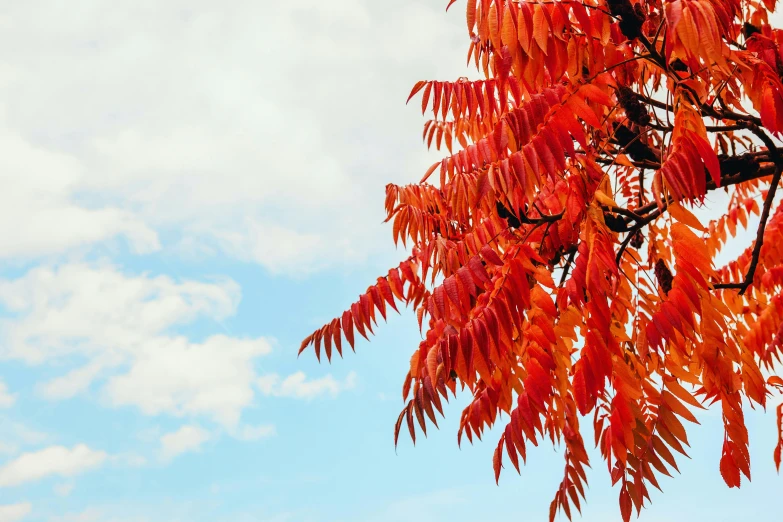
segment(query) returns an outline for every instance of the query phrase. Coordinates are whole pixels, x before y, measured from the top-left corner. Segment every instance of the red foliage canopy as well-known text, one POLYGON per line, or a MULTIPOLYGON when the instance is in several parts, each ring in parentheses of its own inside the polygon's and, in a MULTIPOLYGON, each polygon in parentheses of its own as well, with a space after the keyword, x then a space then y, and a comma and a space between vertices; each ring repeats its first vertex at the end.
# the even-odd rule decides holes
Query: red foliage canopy
MULTIPOLYGON (((406 404, 395 425, 395 442, 404 423, 413 439, 442 413, 442 401, 466 387, 474 399, 462 413, 459 435, 471 439, 508 414, 493 460, 496 480, 506 458, 518 471, 528 446, 546 437, 564 446, 565 474, 550 506, 551 519, 561 508, 569 518, 584 497, 586 454, 579 417, 591 416, 593 435, 615 483, 620 483, 620 510, 625 521, 649 499, 648 485, 658 487, 656 474, 668 474, 689 443, 683 421, 696 422, 693 410, 719 403, 725 431, 719 469, 728 487, 740 486, 741 475, 751 478, 743 400, 763 406, 783 382, 774 372, 783 348, 783 209, 776 198, 783 162, 777 139, 783 129, 783 32, 767 23, 776 1, 740 0, 467 0, 468 58, 484 76, 483 80, 421 81, 410 92, 433 117, 423 126, 426 145, 448 149, 448 155, 428 169, 419 184, 387 187, 386 209, 395 240, 412 246, 412 255, 367 289, 342 315, 307 337, 302 344, 331 359, 333 347, 341 356, 343 337, 353 348, 355 331, 366 338, 377 319, 400 302, 413 307, 425 336, 412 357, 402 390, 406 404), (753 243, 727 266, 715 267, 714 259, 738 228, 748 228, 751 214, 760 216, 753 243), (720 188, 728 194, 726 211, 704 226, 689 209, 704 206, 706 193, 720 188)), ((777 407, 777 424, 782 436, 773 457, 779 467, 783 448, 783 411, 777 407)))

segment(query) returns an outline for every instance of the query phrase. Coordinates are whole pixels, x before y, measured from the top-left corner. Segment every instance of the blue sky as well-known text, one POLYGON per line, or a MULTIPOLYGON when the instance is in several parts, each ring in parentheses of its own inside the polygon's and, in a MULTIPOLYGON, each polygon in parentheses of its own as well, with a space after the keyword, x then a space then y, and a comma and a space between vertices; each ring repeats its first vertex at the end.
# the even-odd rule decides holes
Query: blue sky
MULTIPOLYGON (((486 442, 456 448, 456 428, 463 399, 452 402, 440 429, 413 447, 404 436, 395 454, 391 429, 401 406, 401 381, 419 337, 411 313, 393 317, 374 340, 330 365, 319 365, 311 354, 295 357, 301 339, 347 306, 373 280, 401 257, 383 220, 383 185, 416 181, 433 157, 421 146, 419 113, 403 103, 414 81, 476 74, 463 67, 467 41, 461 7, 445 15, 445 0, 384 2, 353 0, 280 2, 134 1, 31 1, 0 4, 0 296, 0 522, 171 522, 175 521, 358 522, 544 520, 562 470, 561 452, 545 446, 532 451, 521 477, 507 472, 495 486, 490 461, 497 434, 489 433, 486 442)), ((729 491, 719 477, 720 417, 708 410, 691 432, 692 460, 681 459, 681 476, 660 481, 664 491, 642 515, 642 521, 777 520, 783 481, 773 469, 774 415, 749 413, 754 482, 729 491)), ((596 455, 583 521, 618 520, 617 495, 596 455)))

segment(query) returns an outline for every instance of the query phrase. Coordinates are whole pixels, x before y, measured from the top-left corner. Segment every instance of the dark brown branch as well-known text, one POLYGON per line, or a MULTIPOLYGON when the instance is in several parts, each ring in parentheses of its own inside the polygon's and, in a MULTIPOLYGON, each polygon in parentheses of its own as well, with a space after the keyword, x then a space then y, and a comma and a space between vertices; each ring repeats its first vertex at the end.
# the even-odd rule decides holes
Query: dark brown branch
POLYGON ((745 287, 745 283, 744 282, 742 283, 724 283, 714 284, 713 287, 715 289, 738 289, 743 291, 744 292, 743 288, 745 287))
MULTIPOLYGON (((654 162, 647 160, 643 160, 641 161, 631 161, 631 164, 635 167, 641 169, 645 169, 658 170, 662 164, 654 162)), ((615 161, 604 158, 596 158, 595 161, 600 164, 605 165, 611 165, 615 164, 615 161)))
MULTIPOLYGON (((690 92, 694 95, 694 100, 699 106, 703 115, 709 116, 716 119, 752 123, 759 126, 762 126, 761 118, 755 116, 737 113, 725 107, 720 111, 709 105, 699 103, 699 96, 691 87, 686 84, 680 82, 681 78, 670 76, 678 86, 690 92)), ((669 71, 668 65, 664 57, 647 38, 642 35, 637 38, 649 52, 649 56, 648 60, 654 63, 668 73, 669 71)), ((650 98, 644 97, 650 105, 669 111, 674 112, 673 106, 650 98)))
POLYGON ((525 223, 536 224, 551 223, 555 222, 561 219, 564 215, 564 211, 558 214, 552 215, 543 215, 539 218, 527 218, 522 222, 525 223))
POLYGON ((652 129, 664 132, 670 132, 673 130, 673 126, 668 126, 660 124, 655 123, 651 123, 647 125, 647 126, 652 129))
POLYGON ((573 262, 578 249, 575 246, 570 252, 569 256, 564 267, 562 275, 559 283, 559 287, 562 287, 565 282, 573 262))
POLYGON ((547 222, 545 229, 542 235, 541 241, 540 241, 538 254, 540 255, 542 252, 550 229, 553 223, 553 222, 549 221, 551 222, 547 222))
MULTIPOLYGON (((750 171, 741 171, 735 174, 722 176, 720 188, 722 188, 765 177, 775 173, 775 167, 773 164, 750 171)), ((644 216, 657 208, 657 203, 653 202, 634 210, 637 215, 644 216)), ((710 178, 707 182, 707 190, 709 191, 718 188, 710 178)))
POLYGON ((737 42, 733 40, 728 40, 728 43, 735 46, 739 49, 744 50, 746 50, 746 46, 737 42))
POLYGON ((752 283, 759 260, 761 249, 763 245, 764 233, 776 192, 779 183, 783 172, 783 158, 772 140, 765 132, 755 125, 749 125, 747 129, 752 132, 764 142, 771 154, 771 158, 775 164, 775 169, 769 190, 765 199, 755 240, 750 262, 744 279, 742 283, 726 283, 715 285, 715 288, 730 289, 739 289, 739 295, 743 295, 752 283))
POLYGON ((634 235, 651 222, 661 215, 666 210, 667 206, 666 204, 662 209, 657 209, 649 214, 643 219, 638 224, 628 231, 628 233, 621 245, 616 256, 616 262, 618 266, 625 251, 634 235))
POLYGON ((772 139, 756 124, 746 124, 747 130, 748 130, 757 136, 763 142, 770 154, 771 159, 777 164, 780 164, 781 160, 780 152, 772 139))
POLYGON ((630 210, 621 207, 613 206, 602 206, 602 210, 622 215, 628 217, 628 218, 637 222, 642 222, 643 218, 634 212, 630 210))
POLYGON ((671 112, 674 112, 674 107, 668 104, 647 96, 639 94, 640 98, 646 103, 651 106, 671 112))
MULTIPOLYGON (((746 129, 758 137, 767 148, 774 163, 771 173, 769 167, 760 167, 757 162, 750 162, 748 166, 730 175, 721 175, 720 186, 724 187, 774 174, 764 205, 751 260, 744 282, 739 284, 720 284, 716 288, 738 288, 740 295, 744 294, 753 279, 761 250, 764 232, 776 191, 783 172, 783 159, 780 152, 774 142, 762 129, 763 125, 759 117, 737 113, 728 108, 719 96, 721 110, 716 109, 713 105, 700 103, 698 94, 686 84, 675 74, 672 78, 676 85, 694 94, 694 101, 700 108, 702 115, 723 121, 728 120, 736 124, 709 126, 709 132, 723 132, 746 129)), ((668 200, 662 207, 652 204, 640 208, 631 216, 627 216, 626 225, 633 221, 637 222, 635 226, 629 230, 618 251, 616 261, 619 266, 623 254, 631 240, 641 229, 662 214, 668 205, 668 200), (639 216, 644 216, 640 221, 639 216)), ((665 58, 643 34, 638 36, 638 40, 647 50, 649 54, 648 59, 670 74, 669 68, 665 58)), ((637 93, 637 97, 650 105, 674 113, 674 106, 637 93)), ((671 130, 659 124, 647 126, 658 130, 665 131, 671 130)), ((711 179, 707 183, 707 190, 713 190, 717 187, 711 179)), ((615 164, 612 160, 609 165, 615 164)))
MULTIPOLYGON (((705 128, 707 132, 715 132, 715 133, 732 131, 748 129, 748 124, 740 122, 732 125, 706 125, 705 128)), ((657 124, 648 124, 648 127, 661 131, 670 132, 674 130, 673 126, 657 124)))
POLYGON ((705 126, 706 132, 723 132, 739 130, 747 129, 747 124, 738 123, 733 125, 711 126, 705 126))
POLYGON ((564 211, 556 215, 544 215, 535 203, 532 204, 542 217, 538 218, 530 218, 524 212, 518 217, 508 209, 500 201, 496 205, 496 209, 500 217, 506 220, 509 225, 514 228, 518 228, 522 224, 539 224, 556 222, 564 216, 564 211))
MULTIPOLYGON (((746 128, 748 123, 757 125, 761 125, 761 120, 754 116, 741 114, 728 110, 719 111, 714 108, 707 105, 702 105, 701 108, 705 115, 718 119, 735 121, 739 123, 733 125, 717 126, 706 126, 707 132, 720 132, 732 130, 740 130, 746 128)), ((644 102, 654 107, 671 112, 675 112, 673 106, 650 97, 638 94, 644 102)), ((662 128, 661 130, 671 130, 671 128, 662 128)))
MULTIPOLYGON (((758 254, 756 250, 760 251, 762 240, 757 239, 763 234, 774 197, 775 189, 780 180, 782 165, 779 169, 773 165, 757 169, 751 172, 740 172, 734 175, 721 177, 721 187, 729 186, 775 174, 762 214, 761 221, 757 235, 756 248, 754 248, 754 257, 748 272, 752 283, 752 277, 758 262, 758 254)), ((616 259, 618 266, 626 248, 635 234, 662 214, 666 209, 671 198, 669 198, 662 208, 658 208, 657 203, 651 203, 634 211, 635 216, 641 217, 641 221, 635 218, 629 218, 626 225, 632 221, 636 221, 636 225, 628 230, 628 234, 624 239, 617 254, 616 259)), ((745 283, 729 284, 732 286, 716 286, 716 288, 739 288, 742 294, 749 284, 747 277, 745 283), (738 285, 745 285, 744 289, 738 285)), ((718 188, 710 179, 707 184, 708 191, 718 188)), ((776 149, 775 153, 779 159, 779 154, 776 149)))

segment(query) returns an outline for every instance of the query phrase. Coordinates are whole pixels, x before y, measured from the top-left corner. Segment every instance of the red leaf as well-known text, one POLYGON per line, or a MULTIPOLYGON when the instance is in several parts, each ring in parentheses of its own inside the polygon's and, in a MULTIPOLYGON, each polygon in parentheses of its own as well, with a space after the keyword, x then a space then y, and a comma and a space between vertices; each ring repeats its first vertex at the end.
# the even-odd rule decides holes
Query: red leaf
POLYGON ((576 364, 573 380, 573 388, 574 398, 576 401, 579 411, 582 415, 586 415, 588 412, 588 403, 585 379, 583 369, 584 361, 580 361, 576 364))
POLYGON ((779 377, 780 376, 773 375, 767 379, 767 384, 779 387, 783 387, 783 378, 779 377))
POLYGON ((395 449, 398 444, 399 434, 401 427, 402 421, 407 412, 407 408, 404 408, 400 413, 397 420, 395 424, 394 433, 394 443, 395 449))
POLYGON ((425 114, 429 99, 433 84, 433 82, 426 82, 426 86, 422 98, 422 114, 425 114))
POLYGON ((332 322, 331 330, 333 337, 333 341, 336 348, 341 358, 342 356, 342 331, 339 318, 335 318, 332 322))
POLYGON ((738 467, 732 457, 730 449, 728 447, 728 441, 724 441, 724 445, 723 454, 720 461, 720 472, 726 484, 731 488, 740 487, 740 472, 738 467))
MULTIPOLYGON (((387 320, 386 313, 386 304, 381 294, 377 284, 372 286, 370 290, 374 306, 379 310, 384 320, 387 320)), ((376 323, 377 326, 377 320, 376 323)))
POLYGON ((621 489, 619 498, 621 514, 624 522, 629 522, 631 516, 632 510, 632 500, 625 484, 621 489))
POLYGON ((399 299, 404 299, 404 287, 398 269, 394 268, 389 271, 388 280, 390 284, 390 287, 395 296, 399 299))
POLYGON ((512 433, 511 435, 512 429, 511 424, 507 424, 505 430, 504 435, 506 450, 513 465, 518 473, 521 473, 519 465, 518 458, 514 443, 512 433))
POLYGON ((502 467, 502 457, 505 435, 501 435, 500 439, 494 453, 493 458, 493 467, 495 475, 496 484, 499 484, 500 471, 502 467))
POLYGON ((433 293, 433 299, 437 307, 438 317, 442 318, 446 318, 447 314, 446 309, 446 298, 444 289, 442 285, 437 287, 436 287, 433 293))
POLYGON ((438 161, 428 168, 428 169, 423 176, 419 182, 424 183, 437 168, 437 167, 441 165, 442 161, 438 161))
POLYGON ((332 347, 332 334, 330 328, 331 325, 325 325, 322 330, 323 334, 323 338, 325 350, 326 355, 329 362, 331 361, 332 347))
POLYGON ((454 304, 457 309, 461 311, 462 309, 462 304, 459 297, 459 292, 458 287, 455 276, 450 276, 443 281, 443 286, 449 298, 454 304))
POLYGON ((692 141, 699 153, 716 186, 720 187, 721 176, 720 171, 720 165, 717 157, 709 142, 702 137, 696 134, 691 134, 692 141))
POLYGON ((307 347, 310 344, 314 334, 310 334, 312 335, 307 336, 302 342, 298 351, 298 355, 302 353, 307 347))
POLYGON ((481 252, 482 257, 487 261, 495 265, 501 266, 503 265, 503 261, 492 248, 487 245, 482 247, 481 252))
POLYGON ((399 313, 399 310, 397 309, 395 301, 391 288, 387 279, 381 276, 378 280, 377 285, 383 297, 386 301, 393 309, 399 313))
POLYGON ((409 431, 412 441, 415 447, 416 438, 415 437, 415 432, 413 420, 413 401, 409 401, 406 411, 406 419, 409 431))
POLYGON ((418 81, 414 86, 409 96, 406 101, 406 105, 409 102, 412 97, 424 87, 427 83, 427 81, 418 81))
POLYGON ((314 341, 314 349, 316 356, 317 359, 320 363, 320 345, 322 337, 322 330, 319 330, 315 332, 313 337, 314 341))
POLYGON ((351 305, 351 311, 354 325, 357 331, 367 340, 369 339, 365 331, 365 320, 369 325, 369 320, 361 315, 362 313, 359 302, 356 302, 351 305))
POLYGON ((475 282, 476 286, 481 286, 482 283, 488 283, 491 281, 484 267, 478 257, 475 256, 468 261, 468 266, 475 282))
POLYGON ((355 352, 354 345, 353 319, 350 311, 346 310, 342 316, 342 329, 347 341, 351 347, 355 352))

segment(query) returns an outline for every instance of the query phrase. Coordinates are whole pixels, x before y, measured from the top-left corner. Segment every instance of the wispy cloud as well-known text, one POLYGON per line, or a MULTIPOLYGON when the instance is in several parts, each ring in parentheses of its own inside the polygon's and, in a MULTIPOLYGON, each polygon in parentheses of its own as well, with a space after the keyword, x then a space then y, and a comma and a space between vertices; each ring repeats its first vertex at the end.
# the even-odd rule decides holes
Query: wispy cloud
POLYGON ((254 426, 248 425, 242 426, 237 429, 232 431, 231 435, 238 440, 247 441, 255 441, 272 436, 276 434, 276 426, 269 424, 265 424, 263 425, 258 425, 254 426))
POLYGON ((16 394, 10 393, 7 386, 4 381, 0 380, 0 408, 10 408, 15 404, 16 400, 16 394))
POLYGON ((74 491, 75 486, 74 482, 65 482, 57 484, 54 486, 53 490, 56 495, 60 497, 67 497, 74 491))
POLYGON ((21 503, 4 505, 0 505, 0 522, 16 522, 25 518, 32 510, 32 505, 28 502, 21 503))
POLYGON ((103 464, 107 457, 106 452, 93 450, 82 443, 69 449, 62 446, 53 446, 34 452, 25 453, 0 467, 0 487, 14 486, 42 479, 51 476, 71 477, 99 467, 103 464))
POLYGON ((30 446, 37 446, 45 443, 51 439, 50 435, 32 428, 27 425, 4 416, 0 416, 0 454, 6 454, 11 455, 15 454, 22 448, 30 446))
POLYGON ((17 358, 31 364, 52 364, 70 360, 77 355, 88 363, 38 385, 39 393, 51 400, 67 399, 86 392, 99 380, 105 380, 99 396, 110 406, 135 406, 145 414, 202 415, 227 426, 238 423, 242 409, 253 401, 254 359, 271 352, 271 344, 264 338, 238 338, 220 333, 196 344, 184 336, 173 336, 169 332, 176 327, 204 317, 215 320, 215 328, 223 329, 221 321, 235 312, 240 298, 239 286, 227 279, 208 283, 190 280, 176 281, 167 276, 127 275, 111 264, 97 263, 35 268, 15 280, 0 280, 0 303, 16 317, 0 322, 0 331, 6 340, 0 351, 7 357, 17 358))
POLYGON ((198 426, 194 425, 186 425, 174 432, 168 433, 163 435, 160 440, 161 446, 161 458, 165 461, 171 460, 175 457, 184 453, 199 451, 202 445, 211 438, 210 433, 198 426))
POLYGON ((343 381, 336 380, 330 373, 320 378, 308 379, 305 373, 300 371, 292 374, 283 379, 278 374, 269 374, 259 377, 256 384, 263 394, 269 396, 284 397, 302 399, 311 399, 321 396, 335 397, 343 391, 353 389, 356 384, 357 377, 355 372, 350 372, 343 381))

